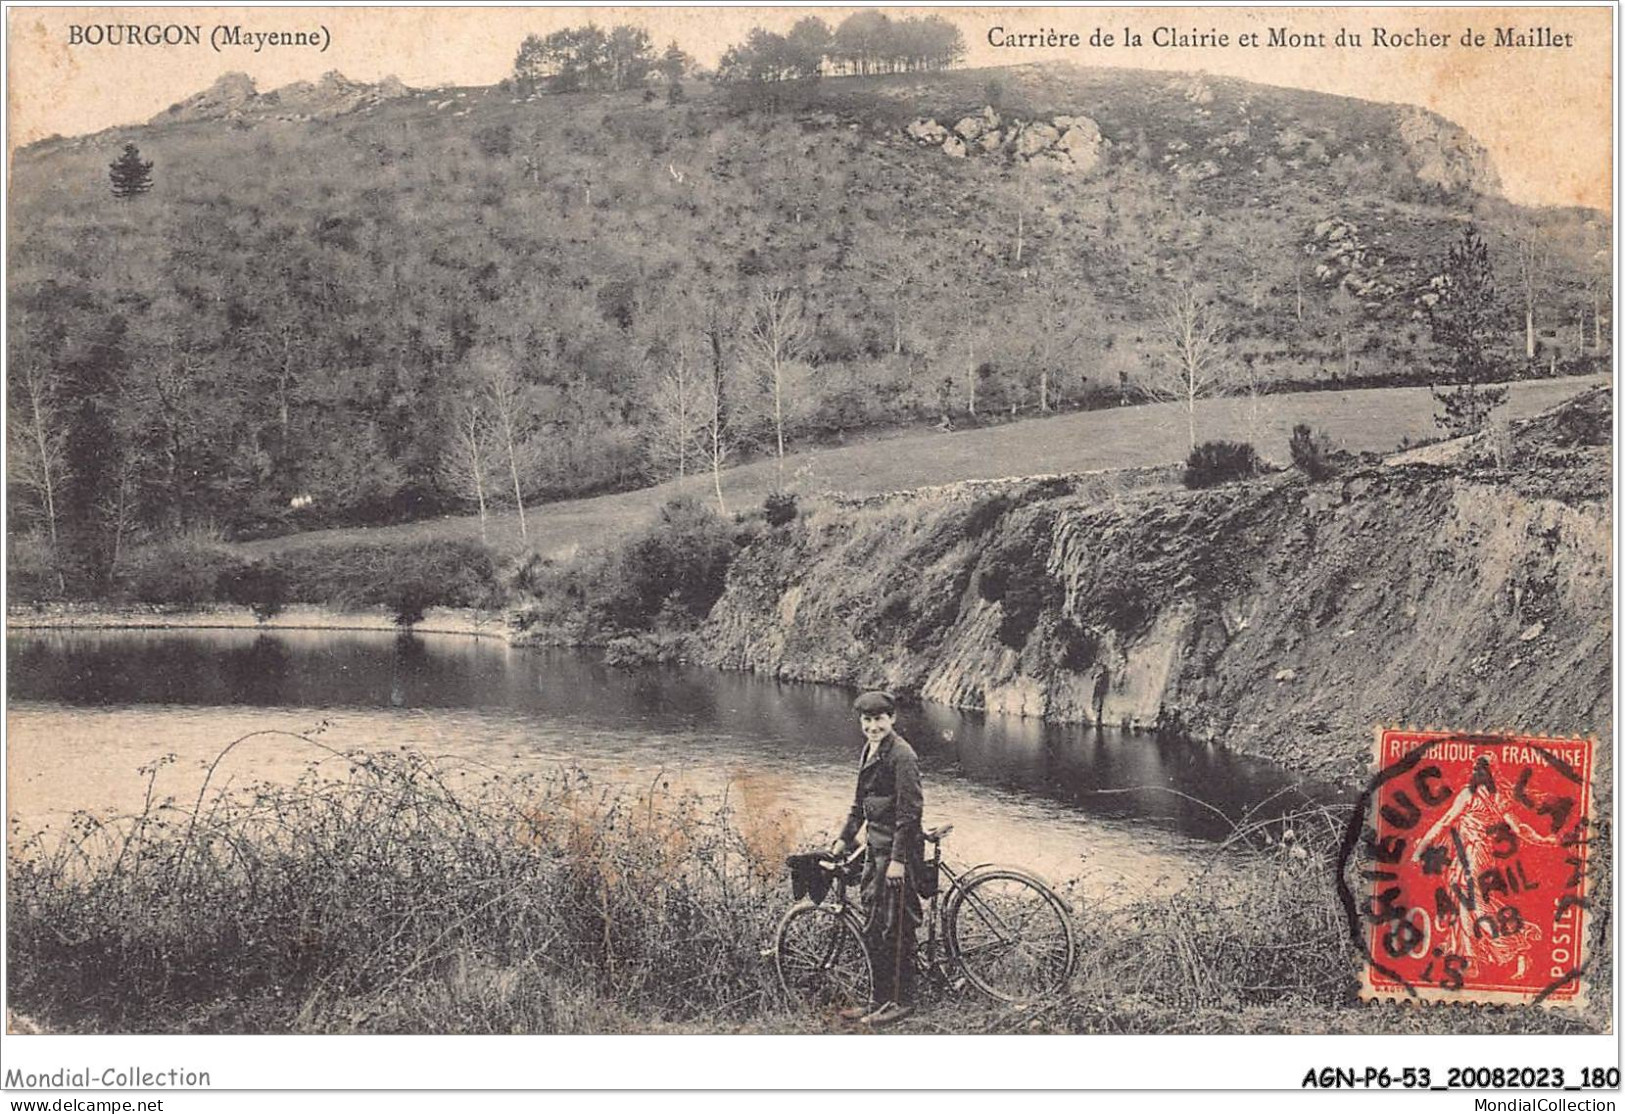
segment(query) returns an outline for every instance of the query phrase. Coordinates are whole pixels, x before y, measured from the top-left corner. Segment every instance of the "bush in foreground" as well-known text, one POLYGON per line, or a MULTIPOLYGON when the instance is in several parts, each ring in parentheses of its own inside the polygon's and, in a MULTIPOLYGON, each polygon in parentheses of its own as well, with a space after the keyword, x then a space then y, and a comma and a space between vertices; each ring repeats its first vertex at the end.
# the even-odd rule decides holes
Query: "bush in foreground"
POLYGON ((57 843, 29 840, 8 860, 12 999, 59 1029, 106 1032, 224 1032, 341 1031, 492 1032, 568 1030, 584 1003, 607 1002, 647 1021, 739 1018, 763 1010, 771 984, 758 952, 788 892, 779 882, 790 833, 778 814, 739 816, 658 782, 639 792, 604 789, 573 770, 545 779, 506 781, 485 769, 439 766, 416 754, 327 754, 296 784, 207 799, 195 812, 152 802, 140 816, 111 827, 81 814, 57 843))
MULTIPOLYGON (((341 754, 294 735, 318 757, 296 784, 197 797, 197 808, 176 808, 151 793, 141 814, 112 825, 80 813, 66 833, 13 840, 7 864, 10 1003, 58 1032, 608 1032, 673 1027, 688 1031, 829 1029, 830 1019, 786 1012, 762 953, 789 898, 782 860, 798 839, 793 819, 738 785, 740 807, 671 789, 662 778, 640 789, 603 788, 577 770, 508 780, 481 767, 432 762, 415 753, 341 754)), ((1119 876, 1089 890, 1119 897, 1099 903, 1069 883, 1082 962, 1069 992, 1040 1010, 1014 1010, 930 983, 919 1028, 958 1032, 1063 1031, 1597 1031, 1594 1021, 1531 1010, 1381 1010, 1356 1001, 1357 959, 1333 885, 1343 815, 1311 807, 1293 818, 1238 826, 1176 892, 1124 899, 1119 876)))

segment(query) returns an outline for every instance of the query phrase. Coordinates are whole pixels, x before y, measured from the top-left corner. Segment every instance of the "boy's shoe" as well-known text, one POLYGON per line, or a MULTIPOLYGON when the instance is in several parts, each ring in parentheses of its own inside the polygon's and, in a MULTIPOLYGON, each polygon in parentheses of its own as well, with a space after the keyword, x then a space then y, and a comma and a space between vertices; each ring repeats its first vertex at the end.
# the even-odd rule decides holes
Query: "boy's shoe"
POLYGON ((912 1015, 913 1007, 899 1004, 892 1001, 888 1001, 863 1018, 863 1022, 873 1027, 882 1027, 891 1025, 901 1021, 912 1015))
POLYGON ((858 1022, 867 1018, 869 1014, 877 1011, 879 1007, 872 1005, 858 1005, 841 1009, 837 1015, 840 1020, 850 1022, 858 1022))

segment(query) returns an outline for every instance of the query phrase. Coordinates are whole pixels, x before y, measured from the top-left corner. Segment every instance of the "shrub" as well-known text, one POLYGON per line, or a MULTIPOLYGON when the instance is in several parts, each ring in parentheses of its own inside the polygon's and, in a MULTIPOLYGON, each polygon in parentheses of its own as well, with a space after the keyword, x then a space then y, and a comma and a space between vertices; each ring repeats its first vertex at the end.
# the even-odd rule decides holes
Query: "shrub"
POLYGON ((426 616, 427 609, 436 603, 436 587, 420 579, 392 584, 386 592, 386 604, 393 612, 392 620, 397 626, 408 628, 422 621, 426 616))
POLYGON ((1022 578, 1015 581, 1007 588, 1001 603, 1003 613, 995 636, 1008 648, 1019 650, 1023 647, 1048 606, 1055 600, 1055 584, 1047 576, 1043 578, 1022 578))
POLYGON ((225 598, 223 589, 246 563, 206 531, 193 531, 167 541, 137 549, 129 557, 122 575, 124 590, 134 599, 151 604, 193 606, 225 598))
POLYGON ((597 604, 606 619, 616 627, 635 630, 651 629, 663 608, 671 607, 695 620, 703 619, 720 596, 736 546, 730 526, 708 506, 693 497, 683 497, 665 504, 654 524, 627 542, 606 571, 609 582, 606 596, 597 604))
POLYGON ((1509 388, 1484 386, 1474 383, 1468 383, 1450 390, 1434 389, 1433 396, 1442 408, 1442 413, 1435 415, 1435 424, 1451 437, 1465 436, 1478 432, 1488 420, 1491 413, 1506 401, 1509 388))
POLYGON ((1142 631, 1153 616, 1155 610, 1152 597, 1142 583, 1131 573, 1126 573, 1113 581, 1092 610, 1112 629, 1123 635, 1133 635, 1142 631))
POLYGON ((1595 446, 1607 444, 1611 435, 1612 411, 1592 404, 1590 399, 1569 404, 1558 411, 1555 417, 1555 444, 1560 447, 1575 446, 1595 446))
POLYGON ((513 147, 512 128, 506 124, 496 124, 478 130, 475 134, 475 144, 482 154, 490 158, 506 157, 511 154, 513 147))
POLYGON ((1252 444, 1224 441, 1208 441, 1196 447, 1187 458, 1183 481, 1187 488, 1200 489, 1256 475, 1260 470, 1260 463, 1252 444))
POLYGON ((263 623, 281 612, 288 600, 289 590, 288 577, 283 570, 266 562, 255 561, 229 573, 221 581, 221 594, 230 602, 249 607, 259 622, 263 623))
POLYGON ((331 544, 287 549, 278 553, 276 559, 288 579, 289 598, 342 609, 384 605, 398 610, 408 602, 406 588, 423 607, 490 607, 500 596, 495 559, 489 549, 474 539, 446 539, 392 543, 331 544))
POLYGON ((795 520, 798 514, 797 496, 790 492, 772 492, 766 498, 763 509, 764 516, 768 524, 775 527, 786 525, 795 520))
POLYGON ((296 735, 316 759, 297 784, 197 794, 195 810, 170 805, 159 788, 137 816, 107 825, 85 818, 57 836, 19 840, 6 862, 13 1003, 64 1029, 112 1032, 557 1031, 588 1025, 610 1005, 652 1020, 759 1017, 773 976, 757 954, 779 911, 783 857, 793 847, 794 825, 779 806, 747 799, 737 813, 713 799, 671 791, 663 779, 638 792, 596 786, 577 770, 542 779, 480 776, 414 753, 340 754, 296 735))
POLYGON ((1100 998, 1084 993, 1117 1024, 1130 1003, 1152 1001, 1168 1016, 1153 1023, 1151 1031, 1177 1030, 1207 1010, 1291 1002, 1300 1009, 1311 1002, 1330 1008, 1355 1001, 1356 990, 1349 972, 1358 966, 1336 890, 1335 864, 1341 825, 1347 822, 1344 808, 1307 807, 1285 818, 1237 822, 1214 858, 1227 868, 1206 870, 1175 893, 1087 909, 1081 931, 1085 940, 1077 985, 1097 989, 1100 998))
POLYGON ((975 538, 985 534, 996 525, 1014 504, 1008 495, 1000 493, 978 499, 964 519, 963 532, 966 537, 975 538))
POLYGON ((7 588, 12 601, 39 601, 63 596, 72 571, 64 565, 62 552, 42 532, 12 533, 7 540, 7 588))
POLYGON ((1317 481, 1332 475, 1333 469, 1330 460, 1331 449, 1329 439, 1323 432, 1317 434, 1306 424, 1300 423, 1294 426, 1289 445, 1292 465, 1312 481, 1317 481))

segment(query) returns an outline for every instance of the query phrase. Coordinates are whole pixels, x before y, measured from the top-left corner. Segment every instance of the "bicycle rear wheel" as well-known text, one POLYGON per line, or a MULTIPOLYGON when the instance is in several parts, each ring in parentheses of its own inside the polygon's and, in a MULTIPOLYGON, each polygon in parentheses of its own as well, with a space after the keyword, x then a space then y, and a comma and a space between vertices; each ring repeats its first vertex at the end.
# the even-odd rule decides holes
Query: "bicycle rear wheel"
POLYGON ((1069 913, 1063 901, 1039 879, 1013 868, 998 868, 971 875, 956 888, 945 913, 945 932, 950 953, 973 985, 992 998, 1014 1003, 1034 1002, 1061 992, 1071 978, 1078 957, 1069 913))
POLYGON ((872 1001, 873 976, 872 963, 855 918, 847 912, 805 901, 792 907, 780 922, 775 939, 775 965, 780 984, 791 1001, 804 1007, 837 1009, 868 1004, 872 1001))

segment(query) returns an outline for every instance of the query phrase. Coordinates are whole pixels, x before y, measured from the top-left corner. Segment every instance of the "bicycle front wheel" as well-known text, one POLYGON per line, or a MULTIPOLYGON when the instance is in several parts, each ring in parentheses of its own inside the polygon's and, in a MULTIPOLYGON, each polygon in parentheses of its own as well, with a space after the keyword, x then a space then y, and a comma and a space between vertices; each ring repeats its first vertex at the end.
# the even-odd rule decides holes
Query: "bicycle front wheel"
POLYGON ((955 890, 945 913, 945 932, 951 955, 973 985, 993 998, 1012 1003, 1034 1002, 1060 993, 1074 973, 1077 955, 1070 915, 1063 901, 1039 879, 1013 868, 998 868, 970 876, 955 890))
POLYGON ((855 919, 850 913, 805 901, 791 908, 780 922, 776 935, 775 964, 780 983, 789 1000, 804 1007, 839 1009, 871 1003, 873 980, 872 962, 855 919))

